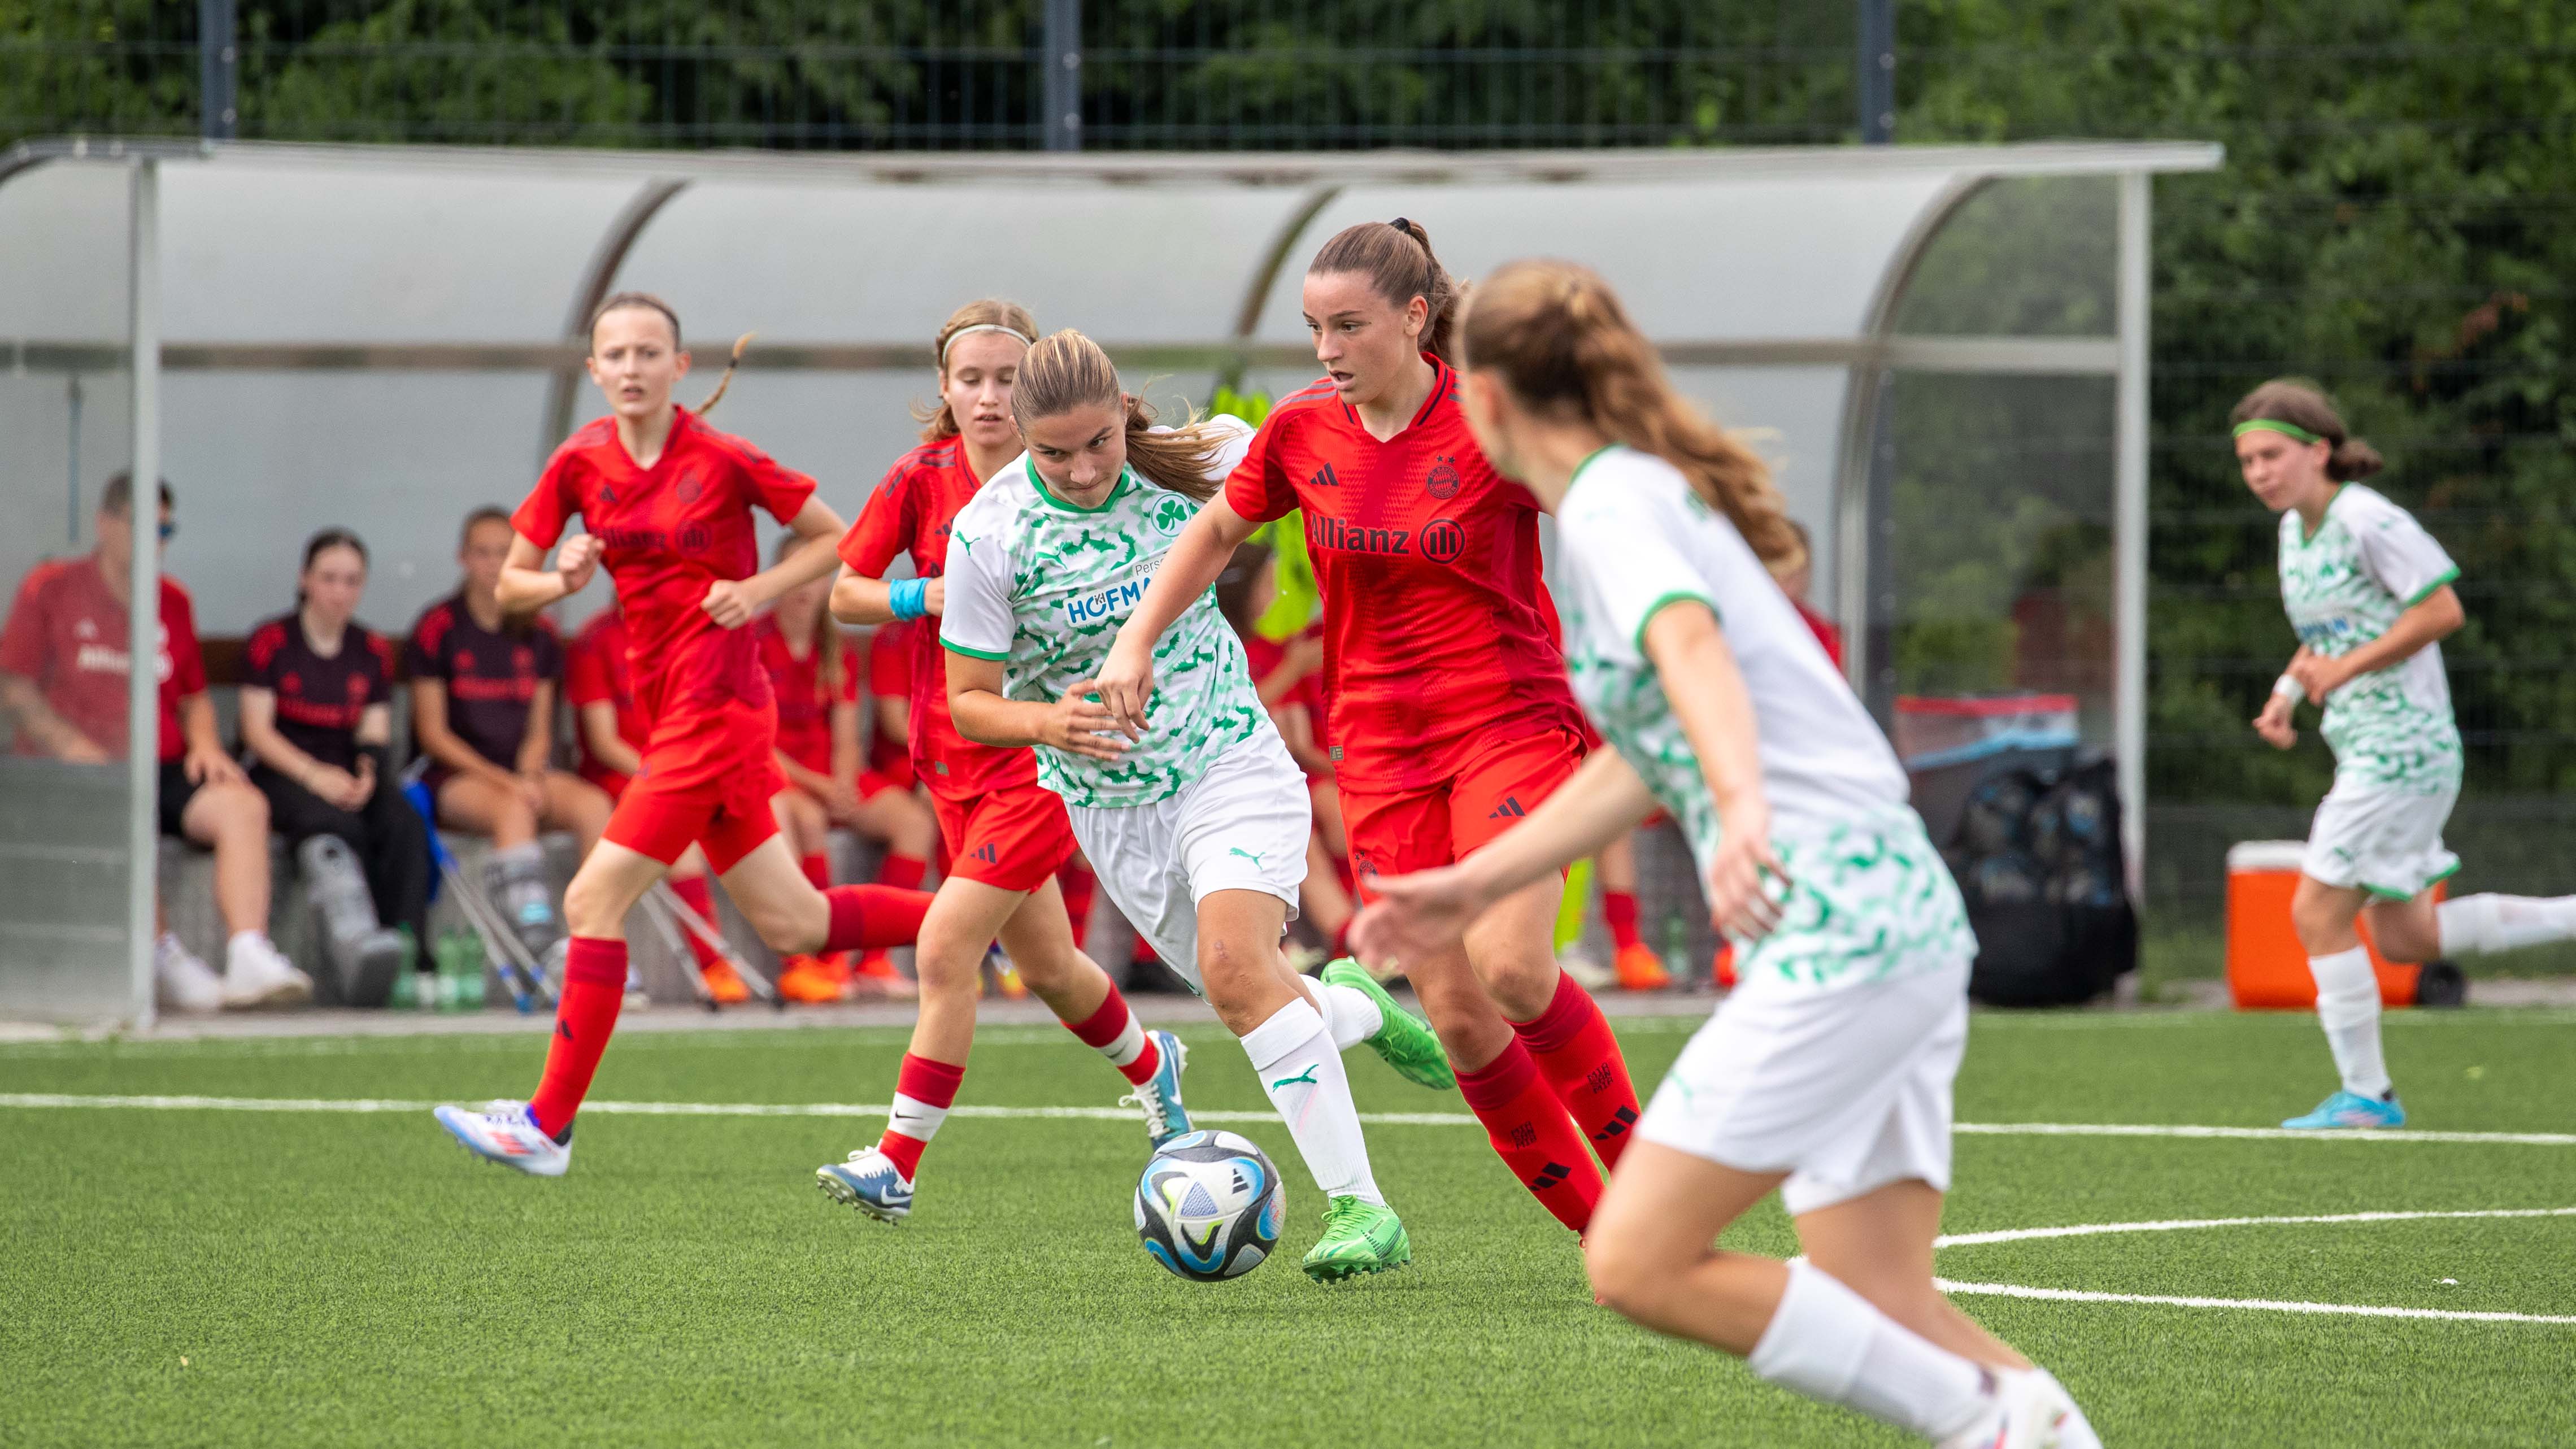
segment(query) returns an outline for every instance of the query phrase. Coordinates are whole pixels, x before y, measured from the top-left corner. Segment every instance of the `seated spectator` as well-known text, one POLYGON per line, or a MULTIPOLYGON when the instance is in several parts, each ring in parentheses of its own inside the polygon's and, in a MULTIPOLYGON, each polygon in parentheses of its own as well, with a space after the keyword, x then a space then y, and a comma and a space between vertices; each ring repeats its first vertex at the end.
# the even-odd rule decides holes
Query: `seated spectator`
MULTIPOLYGON (((856 661, 828 612, 831 579, 823 577, 788 592, 751 627, 777 703, 777 760, 789 783, 772 799, 781 829, 819 890, 831 887, 827 832, 835 826, 852 829, 887 846, 877 882, 901 889, 919 889, 937 836, 935 816, 913 793, 862 765, 856 661)), ((861 980, 879 993, 899 977, 882 951, 832 963, 807 955, 783 962, 778 988, 790 1001, 836 1001, 861 980)), ((781 557, 793 539, 782 539, 781 557)))
MULTIPOLYGON (((230 935, 222 978, 164 926, 155 939, 156 984, 162 1004, 184 1012, 290 1003, 309 998, 312 983, 276 950, 266 932, 271 896, 268 804, 222 745, 202 663, 190 595, 165 573, 159 579, 162 650, 156 668, 159 698, 157 813, 161 831, 215 852, 215 901, 230 935)), ((0 708, 14 724, 16 754, 101 765, 124 759, 128 745, 129 613, 134 542, 130 474, 119 473, 107 481, 94 519, 98 546, 86 557, 40 563, 24 580, 0 637, 0 708)), ((175 534, 172 491, 165 481, 159 485, 156 548, 175 534)))
POLYGON ((915 631, 920 628, 920 620, 900 620, 876 627, 868 644, 868 690, 872 705, 867 747, 867 768, 908 791, 915 790, 918 784, 910 757, 910 717, 911 665, 915 631))
POLYGON ((346 1000, 357 1005, 383 1005, 405 957, 425 971, 435 966, 424 944, 431 865, 425 825, 404 798, 389 759, 393 652, 390 642, 353 621, 368 575, 364 543, 344 528, 316 533, 305 546, 295 611, 262 623, 249 637, 240 712, 244 742, 256 760, 250 778, 268 798, 274 828, 294 843, 325 925, 326 942, 346 1000), (362 870, 364 890, 343 889, 351 864, 362 870))
POLYGON ((1215 586, 1219 607, 1243 643, 1252 680, 1290 752, 1306 773, 1314 823, 1309 839, 1307 872, 1300 889, 1300 915, 1326 942, 1328 958, 1347 954, 1346 935, 1356 910, 1332 762, 1319 737, 1323 714, 1321 688, 1323 649, 1320 627, 1311 627, 1285 643, 1261 636, 1253 626, 1277 598, 1276 559, 1267 545, 1255 542, 1239 546, 1215 586))
POLYGON ((515 534, 506 512, 486 507, 469 515, 461 532, 458 559, 464 575, 456 593, 426 609, 414 626, 407 650, 415 750, 430 763, 425 775, 442 827, 487 836, 494 847, 486 866, 487 890, 533 956, 542 958, 562 940, 562 930, 545 877, 541 831, 572 830, 585 858, 607 824, 612 804, 601 788, 551 765, 555 705, 564 655, 553 626, 541 617, 508 618, 500 608, 496 583, 515 534))
MULTIPOLYGON (((570 644, 566 668, 566 690, 574 711, 580 775, 615 802, 641 767, 641 749, 650 732, 631 690, 627 634, 613 593, 608 603, 588 621, 570 644)), ((716 919, 704 855, 693 843, 681 856, 665 879, 683 904, 711 927, 716 919)), ((752 993, 728 962, 696 933, 683 933, 713 1002, 723 1006, 747 1001, 752 993)))

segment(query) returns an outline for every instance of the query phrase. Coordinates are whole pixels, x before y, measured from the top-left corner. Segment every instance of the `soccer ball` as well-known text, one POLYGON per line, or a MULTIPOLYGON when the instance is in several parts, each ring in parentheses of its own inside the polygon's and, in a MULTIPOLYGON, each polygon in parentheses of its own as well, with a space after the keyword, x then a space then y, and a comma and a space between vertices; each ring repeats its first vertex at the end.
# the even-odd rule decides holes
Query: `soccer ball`
POLYGON ((1185 1133, 1163 1146, 1146 1166, 1134 1195, 1135 1227, 1148 1252, 1160 1265, 1181 1278, 1200 1282, 1223 1281, 1252 1271, 1274 1251, 1285 1214, 1285 1190, 1276 1168, 1256 1144, 1231 1132, 1208 1130, 1185 1133))

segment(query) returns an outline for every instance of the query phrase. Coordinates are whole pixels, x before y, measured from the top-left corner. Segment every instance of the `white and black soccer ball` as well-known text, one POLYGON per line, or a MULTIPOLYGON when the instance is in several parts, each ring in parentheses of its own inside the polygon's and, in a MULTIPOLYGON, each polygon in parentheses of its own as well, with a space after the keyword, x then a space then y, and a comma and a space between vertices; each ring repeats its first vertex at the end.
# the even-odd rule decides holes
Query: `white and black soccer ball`
POLYGON ((1134 1218, 1140 1239, 1151 1256, 1171 1273, 1194 1282, 1223 1281, 1250 1272, 1274 1252, 1285 1215, 1285 1188, 1273 1163, 1254 1142, 1231 1132, 1206 1130, 1184 1133, 1159 1149, 1145 1168, 1134 1196, 1134 1218))

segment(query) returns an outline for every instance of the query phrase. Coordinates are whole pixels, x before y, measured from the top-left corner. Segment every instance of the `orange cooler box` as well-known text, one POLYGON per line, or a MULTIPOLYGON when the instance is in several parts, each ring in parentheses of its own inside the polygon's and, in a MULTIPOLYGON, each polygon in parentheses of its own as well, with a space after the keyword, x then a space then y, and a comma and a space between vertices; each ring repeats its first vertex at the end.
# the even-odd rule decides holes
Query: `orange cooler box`
MULTIPOLYGON (((2227 946, 2226 969, 2233 1000, 2238 1009, 2314 1009, 2315 985, 2292 923, 2291 905, 2305 848, 2302 841, 2259 841, 2238 843, 2228 851, 2227 946)), ((2373 963, 2385 1006, 2404 1006, 2416 1003, 2420 966, 2387 962, 2375 949, 2366 917, 2358 922, 2360 938, 2373 963)), ((2444 887, 2435 886, 2437 900, 2444 887)))

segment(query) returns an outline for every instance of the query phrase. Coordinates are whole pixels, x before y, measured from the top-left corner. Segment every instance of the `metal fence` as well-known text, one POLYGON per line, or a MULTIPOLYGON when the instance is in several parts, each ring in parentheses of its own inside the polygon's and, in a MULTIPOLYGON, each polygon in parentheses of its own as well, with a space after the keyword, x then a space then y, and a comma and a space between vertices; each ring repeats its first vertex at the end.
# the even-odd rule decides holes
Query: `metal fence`
POLYGON ((1300 149, 1840 143, 1860 135, 1858 87, 1891 79, 1898 140, 2143 136, 2221 140, 2231 148, 2226 174, 2167 181, 2157 192, 2150 888, 2161 921, 2213 922, 2225 842, 2250 833, 2297 832, 2328 771, 2319 745, 2275 756, 2244 728, 2292 646, 2271 578, 2272 525, 2233 481, 2223 414, 2246 386, 2282 372, 2321 379, 2392 461, 2385 491, 2421 515, 2462 563, 2472 625, 2448 650, 2471 766, 2456 834, 2476 843, 2469 881, 2564 890, 2575 861, 2576 675, 2568 666, 2576 521, 2564 484, 2576 410, 2566 374, 2576 193, 2565 185, 2576 113, 2576 32, 2520 6, 2270 7, 2217 35, 2200 7, 2099 7, 2082 14, 1977 0, 1898 9, 1889 56, 1859 43, 1888 0, 1528 0, 1508 7, 1376 0, 1169 0, 1153 6, 1038 0, 999 4, 535 0, 202 0, 197 10, 145 0, 41 0, 29 25, 0 39, 0 137, 85 130, 284 139, 675 147, 1300 149))

